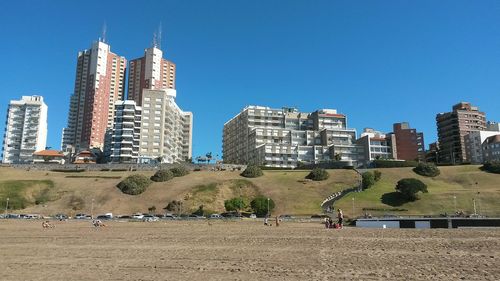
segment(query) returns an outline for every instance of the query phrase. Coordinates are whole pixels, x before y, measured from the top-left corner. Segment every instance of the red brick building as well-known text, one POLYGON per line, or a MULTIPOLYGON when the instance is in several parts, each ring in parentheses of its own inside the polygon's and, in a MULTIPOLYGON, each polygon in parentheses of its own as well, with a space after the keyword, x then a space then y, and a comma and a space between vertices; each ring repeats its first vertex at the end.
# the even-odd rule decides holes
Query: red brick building
POLYGON ((408 122, 402 122, 393 124, 393 133, 395 137, 396 143, 397 158, 401 160, 414 161, 416 160, 421 161, 425 161, 425 153, 424 140, 423 133, 417 131, 411 128, 408 122))

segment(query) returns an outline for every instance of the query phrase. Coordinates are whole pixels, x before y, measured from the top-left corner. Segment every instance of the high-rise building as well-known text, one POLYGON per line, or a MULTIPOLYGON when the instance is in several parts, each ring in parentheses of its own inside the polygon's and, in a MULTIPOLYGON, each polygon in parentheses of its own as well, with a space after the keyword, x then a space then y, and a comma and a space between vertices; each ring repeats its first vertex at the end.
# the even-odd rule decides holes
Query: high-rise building
POLYGON ((106 130, 112 128, 113 124, 114 109, 114 105, 116 101, 124 99, 126 65, 127 63, 125 58, 111 52, 110 47, 111 46, 100 40, 92 44, 91 48, 78 53, 75 82, 74 92, 71 96, 67 127, 63 129, 63 138, 62 143, 63 151, 72 146, 77 151, 85 150, 91 148, 103 148, 106 130))
POLYGON ((274 109, 260 106, 248 106, 237 115, 224 124, 223 135, 223 159, 225 163, 236 164, 254 164, 275 167, 284 167, 289 168, 296 167, 300 162, 309 164, 339 160, 347 162, 351 165, 357 165, 363 155, 361 152, 362 148, 354 143, 356 139, 356 131, 347 127, 347 117, 332 109, 319 110, 312 113, 301 113, 295 108, 274 109))
POLYGON ((163 52, 154 44, 152 48, 145 49, 145 56, 130 61, 130 67, 128 85, 128 100, 134 100, 138 106, 142 106, 142 93, 143 89, 151 89, 155 90, 162 89, 175 89, 175 85, 176 65, 172 62, 163 58, 163 52))
POLYGON ((191 112, 185 112, 181 110, 175 102, 176 90, 172 89, 154 90, 144 89, 142 100, 142 111, 139 153, 138 157, 141 162, 147 162, 161 159, 162 163, 174 163, 183 161, 192 158, 192 136, 193 116, 191 112))
POLYGON ((117 101, 115 104, 115 109, 114 126, 111 135, 111 141, 109 147, 109 161, 116 163, 137 163, 139 155, 140 127, 141 127, 141 107, 137 106, 135 102, 126 100, 128 101, 117 101))
POLYGON ((47 114, 48 108, 41 96, 22 96, 21 100, 12 100, 9 105, 7 113, 7 118, 3 143, 3 163, 19 163, 24 164, 33 162, 33 152, 45 150, 47 135, 47 114))
POLYGON ((412 161, 418 160, 423 162, 425 159, 425 150, 423 133, 417 131, 411 128, 408 122, 402 122, 393 124, 393 134, 395 138, 395 143, 392 144, 396 146, 395 151, 397 151, 397 159, 401 160, 412 161))
POLYGON ((466 154, 464 137, 471 132, 476 131, 481 131, 486 129, 486 120, 484 112, 480 112, 478 107, 473 106, 467 102, 460 102, 452 107, 452 111, 450 112, 437 114, 436 119, 438 135, 438 139, 440 148, 439 153, 439 163, 451 163, 451 164, 468 162, 467 155, 466 154))

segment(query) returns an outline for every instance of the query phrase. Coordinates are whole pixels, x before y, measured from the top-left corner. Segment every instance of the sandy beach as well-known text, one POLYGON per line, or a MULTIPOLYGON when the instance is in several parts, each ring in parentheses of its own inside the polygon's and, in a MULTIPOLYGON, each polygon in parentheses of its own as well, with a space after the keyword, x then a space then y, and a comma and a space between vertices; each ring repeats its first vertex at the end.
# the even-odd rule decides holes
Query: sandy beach
POLYGON ((148 223, 138 222, 110 222, 107 227, 96 229, 91 227, 89 222, 54 222, 56 228, 42 230, 41 221, 0 220, 0 280, 404 280, 500 280, 500 229, 442 229, 438 230, 392 229, 365 229, 347 228, 340 230, 328 230, 318 223, 285 223, 277 227, 267 227, 258 222, 182 222, 176 221, 148 223))

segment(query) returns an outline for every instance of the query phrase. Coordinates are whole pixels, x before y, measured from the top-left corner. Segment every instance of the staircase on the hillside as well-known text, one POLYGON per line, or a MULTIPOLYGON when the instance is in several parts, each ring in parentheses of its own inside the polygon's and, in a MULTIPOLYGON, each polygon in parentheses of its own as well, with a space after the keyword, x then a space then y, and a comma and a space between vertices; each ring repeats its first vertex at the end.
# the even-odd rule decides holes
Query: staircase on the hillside
POLYGON ((358 192, 362 191, 362 178, 361 174, 367 170, 364 169, 354 169, 354 170, 357 174, 359 177, 359 181, 358 185, 353 187, 342 190, 343 191, 336 192, 327 197, 322 203, 321 206, 325 211, 331 209, 332 205, 333 206, 334 202, 342 198, 347 194, 353 192, 358 192))

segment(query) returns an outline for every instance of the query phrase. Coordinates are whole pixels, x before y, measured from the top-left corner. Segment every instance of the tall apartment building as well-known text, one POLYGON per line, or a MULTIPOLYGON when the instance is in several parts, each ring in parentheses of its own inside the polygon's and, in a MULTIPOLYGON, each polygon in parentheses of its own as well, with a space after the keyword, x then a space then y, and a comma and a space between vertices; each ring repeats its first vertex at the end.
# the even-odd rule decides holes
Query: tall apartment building
POLYGON ((47 114, 48 108, 41 96, 22 96, 21 100, 12 100, 9 105, 7 113, 7 118, 3 143, 3 154, 2 152, 3 163, 20 163, 24 164, 33 162, 33 152, 45 150, 47 135, 47 114))
POLYGON ((71 96, 67 127, 63 129, 63 135, 62 146, 64 151, 69 147, 73 147, 77 151, 85 150, 91 148, 103 148, 106 130, 112 128, 113 124, 114 110, 114 105, 116 101, 124 99, 126 59, 111 52, 109 45, 101 40, 92 44, 91 48, 78 53, 75 82, 74 92, 71 96))
POLYGON ((142 105, 142 89, 175 89, 175 85, 176 65, 172 62, 163 58, 163 53, 155 44, 153 47, 145 49, 145 53, 143 57, 135 59, 130 62, 129 78, 128 83, 128 99, 135 101, 138 106, 142 105))
POLYGON ((139 156, 140 128, 141 130, 141 107, 137 106, 135 102, 126 100, 128 101, 117 101, 115 104, 115 109, 114 126, 111 134, 111 138, 109 148, 109 161, 116 163, 137 163, 139 156))
POLYGON ((225 163, 238 164, 254 164, 275 167, 296 167, 299 162, 308 163, 316 163, 338 159, 348 162, 354 166, 358 163, 362 148, 354 143, 356 136, 356 130, 347 128, 347 117, 342 114, 338 114, 336 110, 328 109, 319 110, 312 113, 302 113, 294 108, 273 109, 268 107, 256 106, 248 106, 237 115, 224 124, 223 135, 223 159, 225 163))
POLYGON ((385 134, 379 131, 377 131, 371 128, 365 128, 359 139, 355 142, 364 148, 364 164, 368 165, 370 161, 378 159, 398 159, 398 154, 393 144, 395 143, 395 134, 385 134))
POLYGON ((397 151, 397 159, 409 161, 419 160, 420 161, 425 161, 425 150, 423 133, 415 131, 417 130, 410 127, 409 122, 402 122, 393 124, 393 133, 395 140, 393 144, 395 147, 395 151, 397 151))
POLYGON ((439 156, 439 163, 463 163, 469 161, 466 154, 465 143, 464 139, 466 135, 474 131, 481 131, 486 129, 486 120, 484 112, 480 112, 478 107, 473 106, 467 102, 462 102, 453 106, 452 111, 450 112, 437 114, 436 119, 438 134, 438 139, 440 147, 439 156))
POLYGON ((181 110, 175 102, 176 90, 172 89, 154 90, 144 89, 142 93, 142 112, 139 151, 139 158, 141 162, 148 162, 160 158, 163 163, 173 163, 183 161, 192 158, 192 136, 193 116, 191 112, 185 112, 181 110))

